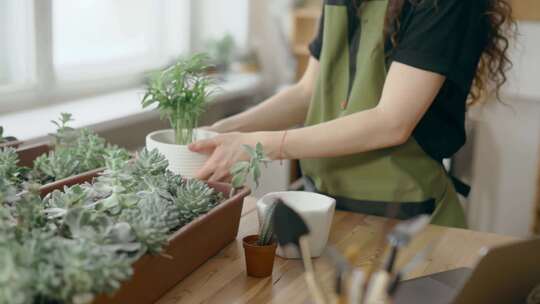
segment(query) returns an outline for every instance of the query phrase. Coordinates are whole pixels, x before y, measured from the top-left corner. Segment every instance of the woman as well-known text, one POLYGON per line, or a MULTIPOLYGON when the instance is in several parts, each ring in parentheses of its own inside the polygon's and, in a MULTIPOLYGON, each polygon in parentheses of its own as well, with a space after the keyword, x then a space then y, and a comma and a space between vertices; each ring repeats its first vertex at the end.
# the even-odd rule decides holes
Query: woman
POLYGON ((451 181, 441 164, 443 158, 451 157, 465 142, 464 122, 467 102, 476 102, 493 88, 497 91, 506 80, 505 73, 511 64, 507 56, 509 26, 512 22, 510 6, 504 0, 423 0, 364 0, 326 0, 319 32, 309 48, 312 56, 303 78, 295 85, 242 114, 218 122, 210 128, 222 134, 213 139, 193 143, 190 148, 194 151, 211 154, 211 158, 197 175, 200 179, 223 180, 229 178, 229 169, 235 162, 248 158, 241 145, 262 143, 270 159, 300 159, 303 173, 313 181, 317 191, 336 197, 339 208, 383 216, 388 206, 400 206, 395 216, 404 219, 422 213, 431 213, 435 224, 459 227, 466 227, 465 216, 451 181), (281 131, 302 124, 303 128, 281 131))

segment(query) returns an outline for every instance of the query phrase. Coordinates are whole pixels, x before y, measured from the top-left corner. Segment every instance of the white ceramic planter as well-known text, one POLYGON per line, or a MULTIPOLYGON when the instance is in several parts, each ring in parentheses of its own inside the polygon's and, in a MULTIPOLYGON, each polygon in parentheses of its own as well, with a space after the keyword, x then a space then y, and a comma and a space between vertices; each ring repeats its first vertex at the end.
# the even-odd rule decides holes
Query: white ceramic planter
MULTIPOLYGON (((273 202, 275 198, 281 198, 285 203, 299 214, 303 218, 310 230, 309 240, 310 250, 313 258, 321 256, 326 246, 328 240, 334 214, 336 202, 335 199, 317 193, 294 191, 289 192, 281 192, 269 193, 257 202, 257 210, 259 218, 259 223, 261 223, 268 206, 273 202)), ((294 259, 300 258, 299 251, 295 248, 288 246, 283 248, 279 246, 276 254, 283 258, 294 259)))
MULTIPOLYGON (((174 143, 174 130, 170 129, 152 132, 146 136, 146 148, 149 150, 157 149, 160 153, 164 155, 169 162, 169 170, 176 174, 179 174, 185 177, 192 178, 196 173, 205 163, 208 159, 209 155, 191 152, 186 145, 178 145, 174 143)), ((196 140, 207 139, 214 137, 217 133, 198 129, 194 131, 194 136, 196 140)))

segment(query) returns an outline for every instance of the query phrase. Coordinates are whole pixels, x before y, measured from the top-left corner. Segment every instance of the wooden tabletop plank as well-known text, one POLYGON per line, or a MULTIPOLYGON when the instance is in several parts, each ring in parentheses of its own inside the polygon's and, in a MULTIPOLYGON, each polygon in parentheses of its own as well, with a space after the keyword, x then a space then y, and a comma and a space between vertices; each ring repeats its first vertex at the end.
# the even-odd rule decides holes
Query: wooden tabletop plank
MULTIPOLYGON (((241 240, 244 236, 257 233, 258 221, 254 198, 247 198, 245 202, 237 240, 232 243, 166 294, 157 304, 202 303, 309 303, 310 298, 304 281, 301 261, 276 258, 272 277, 263 279, 252 278, 246 275, 241 240)), ((433 250, 424 263, 411 274, 411 278, 460 267, 472 267, 477 260, 481 248, 515 241, 515 238, 466 230, 434 226, 430 226, 399 255, 398 266, 411 259, 414 254, 429 244, 433 244, 433 250)), ((377 245, 380 239, 380 234, 387 220, 382 218, 338 211, 335 215, 329 242, 343 252, 350 244, 358 244, 363 248, 359 257, 355 264, 362 268, 370 266, 382 253, 377 251, 377 245)), ((320 279, 328 288, 331 286, 332 268, 324 259, 315 259, 315 266, 320 279)))

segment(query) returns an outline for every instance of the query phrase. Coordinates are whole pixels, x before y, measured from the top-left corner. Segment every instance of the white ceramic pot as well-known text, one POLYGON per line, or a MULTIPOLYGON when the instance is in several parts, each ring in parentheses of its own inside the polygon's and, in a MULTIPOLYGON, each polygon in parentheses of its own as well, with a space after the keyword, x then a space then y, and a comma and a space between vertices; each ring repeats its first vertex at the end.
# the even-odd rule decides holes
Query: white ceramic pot
MULTIPOLYGON (((335 209, 336 202, 335 199, 317 193, 294 191, 288 192, 276 192, 267 194, 257 202, 257 210, 259 218, 259 223, 262 223, 266 211, 269 205, 277 198, 281 198, 285 203, 299 214, 304 220, 310 230, 309 240, 310 250, 313 258, 321 256, 326 246, 329 236, 335 209)), ((294 259, 300 258, 299 251, 291 246, 283 247, 279 246, 276 254, 283 258, 294 259)))
MULTIPOLYGON (((169 170, 176 174, 179 174, 185 177, 191 178, 195 176, 196 172, 203 166, 208 159, 209 155, 191 152, 186 145, 178 145, 174 143, 175 141, 174 130, 170 129, 152 132, 146 136, 146 149, 151 150, 156 149, 165 156, 169 163, 169 170)), ((208 139, 217 135, 217 133, 198 129, 194 131, 194 136, 196 140, 208 139)))

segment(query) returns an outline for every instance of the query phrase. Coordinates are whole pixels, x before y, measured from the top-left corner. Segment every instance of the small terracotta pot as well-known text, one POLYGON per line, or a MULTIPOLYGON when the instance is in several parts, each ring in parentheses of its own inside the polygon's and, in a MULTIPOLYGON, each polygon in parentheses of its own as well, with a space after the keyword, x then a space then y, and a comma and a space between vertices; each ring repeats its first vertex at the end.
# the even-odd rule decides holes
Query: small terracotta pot
POLYGON ((277 245, 275 242, 273 244, 266 246, 260 246, 256 244, 259 238, 258 235, 251 235, 243 238, 243 245, 245 253, 246 268, 248 276, 251 276, 260 278, 267 277, 272 275, 274 261, 277 245))

